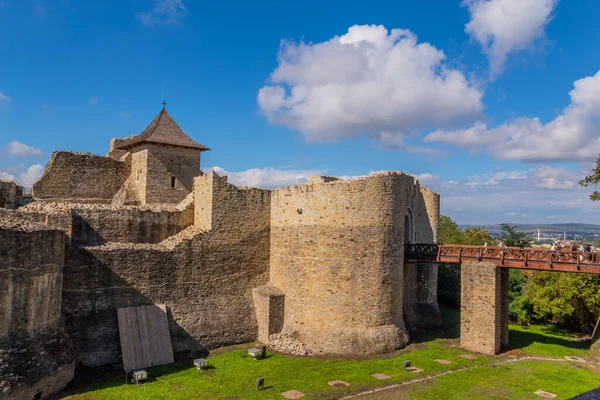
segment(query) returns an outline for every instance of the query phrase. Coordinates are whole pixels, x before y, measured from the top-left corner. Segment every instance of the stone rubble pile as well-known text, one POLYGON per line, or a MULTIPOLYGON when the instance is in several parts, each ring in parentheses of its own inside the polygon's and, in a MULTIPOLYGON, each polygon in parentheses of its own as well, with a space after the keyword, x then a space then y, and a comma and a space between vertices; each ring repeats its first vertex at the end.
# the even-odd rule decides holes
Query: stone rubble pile
POLYGON ((284 353, 301 356, 309 356, 313 354, 311 350, 307 349, 303 343, 298 339, 290 335, 286 334, 273 334, 269 336, 269 347, 273 350, 284 353))
POLYGON ((132 205, 121 205, 97 203, 57 202, 53 202, 37 200, 19 209, 21 211, 26 212, 59 213, 63 212, 67 213, 74 209, 103 210, 110 210, 114 211, 127 210, 154 211, 152 212, 168 211, 172 212, 181 211, 191 206, 193 202, 193 198, 189 201, 188 196, 180 203, 176 205, 170 204, 156 204, 140 206, 132 205))
POLYGON ((172 249, 178 244, 184 241, 191 239, 197 235, 206 231, 195 226, 191 225, 178 233, 174 235, 167 238, 158 244, 172 249))
POLYGON ((35 223, 24 220, 16 219, 12 220, 0 220, 0 229, 6 229, 22 231, 33 231, 46 230, 50 229, 46 225, 39 223, 35 223))

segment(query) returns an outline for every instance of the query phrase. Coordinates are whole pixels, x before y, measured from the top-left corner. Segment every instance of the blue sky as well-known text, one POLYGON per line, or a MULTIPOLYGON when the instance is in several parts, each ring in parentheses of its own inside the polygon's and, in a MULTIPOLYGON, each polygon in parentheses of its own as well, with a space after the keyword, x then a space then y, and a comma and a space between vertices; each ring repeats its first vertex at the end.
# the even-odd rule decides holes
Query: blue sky
POLYGON ((232 183, 272 187, 298 183, 315 173, 351 177, 381 170, 401 170, 417 176, 422 183, 442 193, 442 212, 463 224, 509 222, 554 223, 568 221, 598 223, 599 206, 588 199, 589 191, 576 184, 593 166, 600 150, 600 57, 598 50, 600 2, 589 0, 574 2, 552 0, 382 1, 306 1, 204 2, 188 0, 87 1, 79 0, 0 0, 0 179, 14 179, 29 187, 39 176, 52 152, 59 149, 105 154, 111 138, 140 133, 160 109, 163 82, 168 111, 190 136, 213 150, 203 154, 202 167, 228 174, 232 183))

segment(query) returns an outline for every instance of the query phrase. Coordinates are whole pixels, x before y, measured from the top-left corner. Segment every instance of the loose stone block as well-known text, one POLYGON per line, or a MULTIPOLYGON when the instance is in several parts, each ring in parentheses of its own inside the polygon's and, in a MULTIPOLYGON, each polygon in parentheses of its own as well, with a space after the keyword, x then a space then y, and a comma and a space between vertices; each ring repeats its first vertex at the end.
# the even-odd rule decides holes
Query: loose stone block
POLYGON ((448 360, 440 359, 435 359, 437 360, 433 360, 439 363, 440 364, 449 365, 447 364, 452 364, 452 362, 448 360))
POLYGON ((548 392, 546 392, 542 390, 538 390, 533 393, 544 398, 556 398, 557 396, 558 395, 548 392))
POLYGON ((371 377, 372 377, 379 380, 386 380, 391 378, 391 377, 385 374, 381 373, 376 373, 371 375, 371 377))
POLYGON ((415 367, 410 367, 406 368, 406 371, 414 373, 423 372, 423 369, 422 369, 415 367))
POLYGON ((281 394, 284 398, 289 399, 297 399, 301 398, 305 396, 305 394, 296 390, 288 390, 290 391, 282 392, 281 394))

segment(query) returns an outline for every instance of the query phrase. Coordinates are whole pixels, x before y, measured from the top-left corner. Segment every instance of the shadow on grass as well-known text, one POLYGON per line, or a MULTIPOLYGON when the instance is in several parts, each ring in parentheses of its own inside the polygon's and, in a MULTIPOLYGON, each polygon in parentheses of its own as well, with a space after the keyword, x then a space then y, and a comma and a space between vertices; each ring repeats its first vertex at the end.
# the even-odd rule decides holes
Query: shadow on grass
MULTIPOLYGON (((74 379, 68 387, 55 398, 60 399, 69 396, 81 394, 94 390, 99 390, 127 384, 131 384, 131 382, 126 382, 126 376, 122 368, 115 366, 110 366, 106 367, 82 368, 77 370, 74 379)), ((141 384, 155 381, 162 376, 188 369, 194 367, 190 361, 183 361, 174 364, 145 368, 148 372, 148 379, 141 384)), ((212 369, 217 369, 213 366, 212 369)))
POLYGON ((426 329, 411 333, 411 341, 415 343, 422 343, 437 339, 458 339, 460 336, 460 311, 457 309, 443 307, 439 307, 442 315, 442 325, 433 329, 426 329))
MULTIPOLYGON (((549 335, 543 333, 522 331, 522 330, 509 329, 509 349, 521 349, 529 346, 535 343, 547 344, 559 346, 567 348, 587 350, 589 346, 589 342, 585 341, 578 341, 561 338, 549 335)), ((555 335, 554 331, 550 330, 555 335)))

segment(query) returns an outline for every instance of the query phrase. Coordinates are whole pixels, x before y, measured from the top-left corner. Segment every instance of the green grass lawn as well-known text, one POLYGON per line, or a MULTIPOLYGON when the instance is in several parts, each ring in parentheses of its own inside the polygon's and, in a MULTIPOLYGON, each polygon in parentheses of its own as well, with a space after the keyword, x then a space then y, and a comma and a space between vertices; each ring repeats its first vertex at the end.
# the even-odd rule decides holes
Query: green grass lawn
MULTIPOLYGON (((72 400, 91 399, 282 399, 280 393, 292 389, 305 393, 307 399, 332 399, 374 388, 464 367, 480 366, 476 368, 445 375, 425 382, 363 398, 398 398, 398 393, 416 399, 491 398, 534 398, 533 391, 540 389, 559 394, 562 399, 600 386, 600 378, 585 363, 524 361, 488 367, 491 361, 500 362, 509 357, 489 357, 478 355, 475 360, 467 360, 458 356, 467 352, 458 348, 457 335, 458 312, 444 310, 445 323, 435 340, 431 333, 413 335, 416 342, 401 351, 383 356, 349 359, 339 358, 295 357, 270 353, 266 359, 256 361, 246 355, 248 346, 235 346, 213 351, 209 357, 212 369, 202 372, 195 369, 190 362, 148 369, 151 380, 138 387, 124 384, 124 374, 118 371, 99 373, 95 370, 87 371, 77 377, 72 387, 62 394, 72 400), (425 371, 417 374, 404 371, 403 366, 406 359, 425 371), (326 383, 332 380, 342 380, 351 384, 348 388, 333 388, 326 383), (263 376, 268 389, 258 392, 254 386, 256 379, 263 376), (392 379, 379 381, 371 377, 374 372, 388 374, 392 379), (445 359, 453 362, 449 365, 438 364, 434 359, 445 359)), ((511 325, 510 338, 512 350, 509 354, 560 357, 567 355, 587 357, 587 344, 575 341, 573 336, 549 327, 533 326, 526 328, 511 325)))
POLYGON ((523 399, 542 398, 535 395, 534 391, 541 390, 556 394, 559 399, 567 399, 583 392, 600 386, 600 377, 591 373, 588 367, 582 364, 551 362, 524 361, 492 367, 482 367, 440 377, 427 384, 413 387, 409 393, 409 397, 416 400, 443 399, 447 400, 458 399, 523 399))

